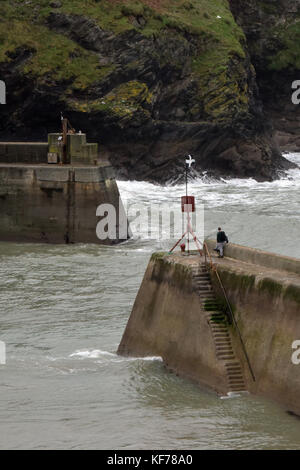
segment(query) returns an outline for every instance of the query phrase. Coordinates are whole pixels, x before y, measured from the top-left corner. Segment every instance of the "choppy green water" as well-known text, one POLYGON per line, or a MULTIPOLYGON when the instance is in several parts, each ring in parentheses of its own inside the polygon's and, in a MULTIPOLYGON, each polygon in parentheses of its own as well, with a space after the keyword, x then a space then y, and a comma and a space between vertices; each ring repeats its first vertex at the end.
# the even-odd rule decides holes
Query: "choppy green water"
MULTIPOLYGON (((56 246, 42 245, 0 244, 0 339, 7 343, 7 366, 0 366, 0 448, 57 448, 142 449, 146 448, 191 449, 300 449, 300 422, 273 403, 251 396, 223 400, 166 371, 161 361, 155 358, 137 359, 125 359, 115 355, 145 269, 152 251, 167 248, 169 243, 137 240, 112 248, 90 245, 56 246)), ((272 183, 259 184, 252 182, 233 181, 228 184, 206 184, 200 181, 194 183, 193 191, 206 205, 206 232, 211 233, 219 223, 224 225, 232 241, 300 257, 298 242, 300 221, 299 190, 300 180, 299 171, 295 170, 287 179, 272 183)), ((150 184, 122 182, 120 187, 124 200, 134 200, 141 196, 146 205, 154 201, 163 201, 171 197, 171 204, 176 204, 183 188, 158 189, 150 184)))

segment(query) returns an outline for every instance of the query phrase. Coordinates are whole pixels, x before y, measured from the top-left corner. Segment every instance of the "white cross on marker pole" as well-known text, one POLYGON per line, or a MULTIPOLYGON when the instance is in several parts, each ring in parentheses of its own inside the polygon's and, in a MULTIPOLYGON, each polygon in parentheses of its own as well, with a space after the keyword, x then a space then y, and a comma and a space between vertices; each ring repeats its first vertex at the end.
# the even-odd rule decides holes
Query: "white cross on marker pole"
POLYGON ((191 168, 192 164, 196 162, 195 161, 190 154, 189 156, 188 154, 189 159, 186 160, 186 164, 190 167, 188 168, 191 168))
POLYGON ((190 169, 193 163, 195 163, 195 158, 194 160, 190 154, 188 156, 189 158, 185 160, 186 164, 186 170, 185 174, 186 180, 186 196, 188 196, 187 185, 188 187, 188 168, 190 169))
MULTIPOLYGON (((195 163, 195 161, 189 153, 188 158, 187 160, 186 158, 186 199, 188 196, 188 168, 190 169, 193 163, 195 163)), ((188 249, 188 253, 190 252, 189 249, 190 240, 189 239, 189 234, 190 232, 188 228, 187 233, 188 249)), ((189 228, 190 224, 190 217, 189 212, 187 212, 188 226, 189 228)))

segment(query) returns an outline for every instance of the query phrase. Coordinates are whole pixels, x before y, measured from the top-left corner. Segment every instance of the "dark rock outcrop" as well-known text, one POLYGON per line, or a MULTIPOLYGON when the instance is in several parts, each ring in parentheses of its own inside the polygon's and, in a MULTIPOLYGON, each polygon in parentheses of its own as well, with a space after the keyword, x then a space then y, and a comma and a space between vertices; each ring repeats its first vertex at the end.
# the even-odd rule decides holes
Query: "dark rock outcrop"
POLYGON ((258 2, 257 0, 230 0, 230 5, 237 22, 244 30, 247 40, 247 45, 257 76, 257 82, 260 90, 260 94, 266 114, 274 126, 275 138, 282 150, 300 152, 300 106, 292 103, 292 83, 296 80, 300 80, 300 0, 268 0, 258 2))
MULTIPOLYGON (((47 133, 58 129, 61 110, 76 128, 86 131, 91 139, 99 142, 102 154, 110 159, 120 177, 162 182, 176 179, 184 161, 183 156, 191 152, 196 159, 198 172, 205 171, 217 176, 253 177, 259 180, 275 179, 279 170, 288 168, 291 164, 281 156, 280 148, 274 138, 270 117, 274 118, 276 130, 290 135, 291 127, 295 125, 288 108, 281 114, 277 103, 272 107, 266 82, 271 75, 263 75, 264 65, 251 49, 251 35, 255 33, 245 27, 247 17, 238 1, 231 1, 231 7, 246 34, 248 46, 242 29, 236 24, 226 1, 207 1, 207 11, 203 11, 196 1, 188 1, 175 8, 171 3, 158 1, 122 2, 95 1, 92 9, 70 5, 68 1, 57 2, 47 9, 41 0, 39 8, 18 18, 18 7, 8 21, 0 20, 0 32, 9 23, 14 33, 13 47, 6 38, 0 52, 0 77, 6 81, 8 90, 8 103, 2 111, 0 139, 44 139, 47 133), (27 33, 18 39, 16 27, 22 20, 27 33), (41 44, 42 36, 50 45, 41 44), (286 118, 285 125, 279 122, 286 118)), ((245 4, 255 16, 256 2, 251 0, 245 4)), ((283 88, 276 74, 273 83, 282 94, 283 88)), ((255 31, 263 26, 256 22, 255 31)))

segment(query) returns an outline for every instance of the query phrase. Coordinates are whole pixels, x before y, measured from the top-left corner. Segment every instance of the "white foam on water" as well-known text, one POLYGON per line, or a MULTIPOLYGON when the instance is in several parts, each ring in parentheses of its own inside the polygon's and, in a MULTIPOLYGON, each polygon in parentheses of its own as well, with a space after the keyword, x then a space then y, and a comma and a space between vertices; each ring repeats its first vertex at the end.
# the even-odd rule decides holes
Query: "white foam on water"
MULTIPOLYGON (((196 178, 189 182, 190 189, 194 191, 201 188, 218 187, 234 186, 238 188, 281 187, 293 186, 296 184, 300 186, 300 153, 289 153, 283 156, 287 159, 299 166, 297 168, 283 171, 277 180, 270 182, 258 182, 252 178, 233 178, 229 179, 221 178, 217 180, 207 177, 204 172, 203 176, 196 178)), ((183 189, 185 189, 185 184, 178 184, 162 186, 144 181, 134 181, 118 181, 118 185, 122 195, 122 200, 125 201, 136 199, 142 203, 150 200, 154 203, 160 203, 164 200, 169 201, 171 196, 176 194, 176 199, 183 189)))
POLYGON ((162 357, 158 356, 148 356, 144 357, 138 357, 134 358, 135 360, 152 361, 156 361, 163 362, 163 361, 162 357))
POLYGON ((73 357, 90 358, 94 359, 103 356, 116 357, 118 356, 114 353, 108 352, 109 351, 97 350, 84 350, 80 351, 77 351, 69 355, 69 357, 73 357))
MULTIPOLYGON (((157 361, 162 362, 162 358, 159 356, 134 357, 124 357, 108 351, 100 350, 94 349, 96 350, 87 350, 77 351, 69 355, 70 358, 72 358, 91 359, 108 358, 114 362, 135 361, 157 361)), ((102 363, 102 361, 97 361, 98 363, 102 363)))
MULTIPOLYGON (((300 153, 290 153, 284 156, 289 160, 298 165, 298 168, 282 171, 280 176, 277 180, 269 182, 259 182, 252 178, 209 179, 205 174, 189 182, 189 190, 196 198, 197 204, 203 203, 205 208, 221 210, 228 207, 237 212, 248 210, 257 213, 264 213, 284 217, 288 214, 293 217, 300 217, 299 206, 300 172, 300 153)), ((140 204, 150 207, 155 211, 155 207, 166 203, 172 209, 178 208, 178 202, 185 191, 185 184, 178 184, 162 186, 143 181, 118 181, 121 196, 125 206, 130 208, 131 204, 140 204)))
POLYGON ((247 391, 239 391, 237 392, 228 392, 227 395, 223 396, 220 396, 220 399, 223 400, 229 399, 238 398, 245 395, 249 395, 249 392, 247 391))

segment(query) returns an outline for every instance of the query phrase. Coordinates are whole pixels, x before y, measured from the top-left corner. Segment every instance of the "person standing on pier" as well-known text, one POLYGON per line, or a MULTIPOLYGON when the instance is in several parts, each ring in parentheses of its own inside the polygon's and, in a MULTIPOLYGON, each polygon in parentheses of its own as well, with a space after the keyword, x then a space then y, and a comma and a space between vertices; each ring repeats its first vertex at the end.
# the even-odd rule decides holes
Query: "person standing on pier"
POLYGON ((224 248, 225 244, 228 244, 228 238, 225 233, 226 232, 222 231, 221 227, 218 228, 217 239, 217 245, 215 250, 218 252, 219 252, 219 257, 222 258, 224 257, 224 248))

